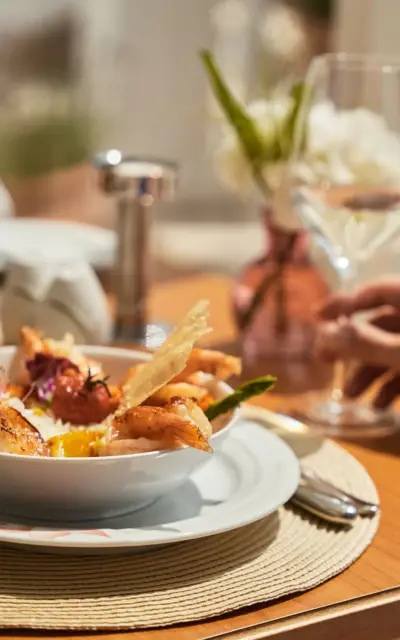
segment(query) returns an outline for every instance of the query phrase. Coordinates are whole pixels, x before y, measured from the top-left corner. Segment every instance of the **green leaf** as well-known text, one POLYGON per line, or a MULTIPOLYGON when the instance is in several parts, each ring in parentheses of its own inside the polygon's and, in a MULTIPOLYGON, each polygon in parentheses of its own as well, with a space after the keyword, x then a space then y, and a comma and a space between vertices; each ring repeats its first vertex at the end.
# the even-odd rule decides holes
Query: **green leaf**
POLYGON ((218 67, 210 51, 204 50, 200 54, 205 69, 214 95, 224 113, 226 118, 237 134, 238 140, 241 145, 245 155, 253 166, 257 165, 261 160, 264 154, 263 141, 253 121, 247 114, 245 109, 233 95, 226 84, 218 67))
POLYGON ((296 83, 292 88, 290 92, 290 96, 292 100, 291 106, 284 120, 281 132, 281 137, 280 141, 282 158, 288 158, 292 152, 298 117, 303 103, 305 87, 303 83, 296 83))
POLYGON ((220 400, 213 403, 206 409, 205 414, 210 421, 214 420, 215 418, 232 410, 242 403, 255 396, 259 395, 273 387, 273 386, 277 379, 272 376, 263 376, 245 383, 237 388, 236 391, 220 400))

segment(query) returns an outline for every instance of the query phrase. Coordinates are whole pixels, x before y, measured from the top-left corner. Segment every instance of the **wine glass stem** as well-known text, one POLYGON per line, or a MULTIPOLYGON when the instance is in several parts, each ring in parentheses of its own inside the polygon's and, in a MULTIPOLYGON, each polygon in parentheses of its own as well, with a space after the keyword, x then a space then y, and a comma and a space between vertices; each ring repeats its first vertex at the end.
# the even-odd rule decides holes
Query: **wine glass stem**
POLYGON ((339 403, 343 400, 344 392, 344 386, 346 374, 346 363, 342 360, 338 360, 334 362, 333 373, 333 381, 331 393, 331 399, 335 402, 339 403))
MULTIPOLYGON (((333 371, 332 389, 331 390, 330 395, 332 402, 341 403, 344 398, 344 387, 349 367, 349 363, 342 360, 338 360, 334 362, 333 371)), ((354 264, 347 271, 346 273, 342 274, 342 285, 341 289, 342 293, 348 293, 353 292, 357 284, 357 271, 354 264)), ((341 321, 339 317, 338 322, 341 321)))

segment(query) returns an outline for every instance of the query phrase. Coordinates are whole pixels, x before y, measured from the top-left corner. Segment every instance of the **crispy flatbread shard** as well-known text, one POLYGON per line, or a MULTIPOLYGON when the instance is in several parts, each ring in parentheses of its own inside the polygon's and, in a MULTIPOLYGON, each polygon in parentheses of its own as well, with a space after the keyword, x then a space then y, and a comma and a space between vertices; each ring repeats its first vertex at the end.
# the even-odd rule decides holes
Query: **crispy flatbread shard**
POLYGON ((115 415, 120 415, 128 408, 140 405, 150 396, 166 384, 183 370, 195 344, 202 336, 209 332, 207 324, 209 316, 209 301, 200 301, 189 311, 183 320, 168 337, 162 345, 154 354, 152 360, 141 367, 139 371, 127 381, 123 387, 123 401, 115 415))

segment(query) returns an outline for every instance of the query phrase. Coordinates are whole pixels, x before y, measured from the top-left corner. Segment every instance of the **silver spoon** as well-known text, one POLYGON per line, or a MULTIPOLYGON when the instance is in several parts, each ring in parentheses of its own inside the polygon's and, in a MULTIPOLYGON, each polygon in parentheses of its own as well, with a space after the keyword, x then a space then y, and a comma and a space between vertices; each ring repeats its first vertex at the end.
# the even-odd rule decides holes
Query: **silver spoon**
POLYGON ((313 484, 307 482, 301 482, 291 500, 293 504, 311 513, 328 522, 343 525, 348 525, 355 520, 358 514, 356 506, 352 503, 341 499, 328 492, 317 488, 313 484))
POLYGON ((379 512, 379 505, 365 501, 336 487, 322 478, 313 470, 302 468, 302 478, 309 483, 314 483, 316 487, 319 487, 323 490, 330 492, 331 495, 355 505, 359 516, 373 517, 379 512))

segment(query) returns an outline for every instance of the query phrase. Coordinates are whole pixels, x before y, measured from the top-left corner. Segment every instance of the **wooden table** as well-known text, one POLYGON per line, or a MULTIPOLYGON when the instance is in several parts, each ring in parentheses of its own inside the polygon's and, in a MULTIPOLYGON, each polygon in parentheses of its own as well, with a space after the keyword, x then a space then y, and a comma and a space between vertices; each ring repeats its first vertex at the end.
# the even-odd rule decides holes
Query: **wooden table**
MULTIPOLYGON (((394 640, 400 638, 400 436, 369 442, 341 443, 367 468, 377 487, 381 498, 382 518, 379 531, 370 548, 349 569, 315 589, 265 606, 259 606, 215 620, 171 629, 115 634, 81 634, 73 636, 62 634, 63 638, 95 638, 120 640, 128 637, 134 640, 195 640, 218 637, 234 640, 253 640, 278 636, 282 640, 394 640)), ((211 303, 211 321, 214 331, 211 341, 218 345, 235 340, 235 330, 230 315, 230 284, 227 278, 214 276, 193 276, 161 285, 155 289, 151 304, 152 318, 174 322, 181 317, 198 298, 208 298, 211 303)), ((269 408, 280 409, 296 399, 295 391, 299 384, 296 380, 313 387, 322 376, 317 369, 301 364, 296 365, 294 382, 292 369, 285 369, 277 363, 261 363, 264 373, 271 369, 281 377, 277 393, 267 395, 258 402, 269 408)), ((51 637, 46 633, 29 634, 10 632, 1 634, 1 638, 51 637)))

